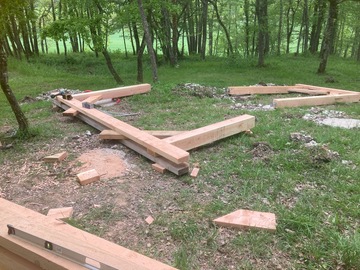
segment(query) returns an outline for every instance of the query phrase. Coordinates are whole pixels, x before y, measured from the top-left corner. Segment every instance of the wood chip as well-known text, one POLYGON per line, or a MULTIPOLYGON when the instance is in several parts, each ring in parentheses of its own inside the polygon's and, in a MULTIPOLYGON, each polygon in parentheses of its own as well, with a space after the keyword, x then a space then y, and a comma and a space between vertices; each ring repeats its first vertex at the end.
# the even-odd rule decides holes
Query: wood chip
POLYGON ((148 216, 145 220, 149 225, 153 223, 154 219, 152 216, 148 216))
POLYGON ((87 171, 77 174, 77 177, 80 184, 83 185, 89 184, 96 181, 100 180, 100 176, 96 170, 94 169, 87 171))
POLYGON ((68 155, 66 151, 53 155, 44 157, 43 160, 46 162, 59 162, 65 159, 68 155))

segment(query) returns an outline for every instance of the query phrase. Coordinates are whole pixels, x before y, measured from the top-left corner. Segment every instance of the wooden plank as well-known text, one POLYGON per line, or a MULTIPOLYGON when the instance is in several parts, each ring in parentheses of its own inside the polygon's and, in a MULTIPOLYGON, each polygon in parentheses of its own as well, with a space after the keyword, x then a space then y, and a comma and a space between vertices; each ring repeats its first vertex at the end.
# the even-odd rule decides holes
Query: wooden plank
POLYGON ((32 263, 17 255, 9 251, 3 247, 0 247, 0 269, 3 270, 43 270, 43 269, 33 263, 32 263))
POLYGON ((95 109, 89 110, 83 108, 81 102, 75 99, 70 100, 66 100, 58 96, 57 100, 77 110, 81 113, 96 121, 105 126, 109 129, 113 130, 119 133, 152 151, 159 155, 164 157, 177 164, 188 162, 189 158, 189 153, 162 140, 155 137, 128 124, 110 116, 102 112, 95 109))
POLYGON ((242 115, 224 121, 209 125, 204 127, 189 131, 167 138, 162 140, 166 142, 174 145, 184 150, 189 150, 224 138, 250 129, 255 126, 255 117, 250 115, 242 115))
POLYGON ((156 163, 154 163, 153 165, 152 163, 152 168, 156 171, 162 173, 162 174, 166 172, 165 171, 166 169, 160 165, 156 163))
POLYGON ((109 99, 128 96, 145 93, 149 92, 151 88, 151 84, 138 84, 140 85, 136 85, 121 87, 115 88, 102 90, 89 92, 85 93, 75 94, 72 97, 78 100, 82 101, 92 96, 101 95, 103 100, 104 99, 109 99))
POLYGON ((275 214, 266 212, 260 212, 242 209, 240 209, 231 213, 213 220, 214 223, 220 226, 241 229, 262 229, 273 232, 276 231, 276 218, 275 214))
POLYGON ((127 138, 123 135, 122 135, 115 131, 111 130, 104 130, 99 134, 99 138, 101 139, 108 140, 122 140, 127 138))
POLYGON ((326 91, 330 93, 331 94, 350 94, 359 93, 355 91, 354 91, 338 89, 333 88, 329 88, 325 87, 317 86, 302 84, 298 84, 294 85, 297 87, 304 88, 311 90, 315 90, 326 91))
POLYGON ((73 117, 77 115, 78 113, 78 111, 72 108, 70 108, 66 110, 62 113, 64 117, 65 116, 73 116, 73 117))
POLYGON ((321 90, 313 90, 301 88, 296 88, 298 89, 289 89, 288 93, 299 93, 311 95, 326 95, 330 93, 329 91, 321 90))
POLYGON ((59 220, 67 219, 71 217, 73 213, 73 207, 64 207, 60 208, 53 208, 48 211, 47 216, 49 216, 55 219, 61 219, 59 220))
MULTIPOLYGON (((176 164, 166 159, 159 156, 156 158, 148 154, 146 148, 132 141, 128 140, 120 140, 121 143, 150 160, 160 165, 165 168, 169 171, 177 175, 181 175, 185 174, 189 172, 189 167, 187 163, 176 164)), ((82 114, 78 114, 76 117, 80 119, 91 126, 101 131, 108 128, 102 124, 95 121, 86 115, 82 114)), ((53 99, 53 103, 65 110, 69 108, 69 106, 53 99)))
POLYGON ((86 185, 96 181, 100 180, 100 176, 96 170, 94 169, 88 171, 82 172, 78 174, 77 175, 78 180, 81 185, 86 185))
POLYGON ((327 105, 334 104, 338 102, 340 103, 344 103, 359 102, 360 100, 360 94, 343 94, 339 95, 316 96, 308 97, 287 98, 279 99, 275 99, 273 100, 273 104, 275 108, 293 107, 306 106, 312 106, 327 105))
MULTIPOLYGON (((174 131, 154 130, 143 130, 146 132, 151 135, 160 139, 166 138, 169 137, 180 134, 181 133, 185 131, 174 131)), ((111 130, 103 130, 99 135, 100 139, 119 140, 126 139, 126 137, 122 135, 115 131, 111 130)))
POLYGON ((200 168, 196 167, 194 168, 193 169, 190 175, 191 177, 196 178, 198 175, 200 168))
POLYGON ((102 99, 102 95, 92 95, 94 96, 90 96, 85 99, 82 101, 83 103, 86 102, 90 104, 93 104, 98 101, 102 99))
POLYGON ((146 132, 160 139, 161 139, 177 135, 187 131, 178 131, 162 130, 145 130, 145 132, 146 132))
POLYGON ((185 174, 189 172, 189 167, 188 163, 184 163, 178 164, 172 162, 160 156, 154 156, 149 153, 148 153, 147 149, 140 145, 130 140, 121 140, 121 143, 128 147, 129 148, 137 152, 148 159, 167 169, 169 171, 177 175, 181 175, 185 174))
POLYGON ((44 157, 43 159, 44 161, 49 163, 54 162, 59 162, 65 159, 68 155, 69 154, 65 151, 63 152, 49 156, 44 157))
POLYGON ((162 263, 96 236, 76 228, 63 222, 58 221, 26 208, 0 198, 0 246, 32 263, 36 263, 40 268, 53 270, 64 269, 70 269, 74 270, 81 269, 87 269, 59 256, 55 253, 35 245, 13 235, 8 235, 7 230, 7 224, 11 224, 15 227, 30 234, 83 255, 97 262, 103 262, 112 267, 117 269, 138 270, 148 270, 152 269, 167 270, 175 270, 175 268, 162 263))
POLYGON ((229 91, 229 95, 242 95, 263 94, 283 94, 288 93, 288 89, 293 88, 297 88, 293 86, 230 86, 232 87, 228 87, 229 91))

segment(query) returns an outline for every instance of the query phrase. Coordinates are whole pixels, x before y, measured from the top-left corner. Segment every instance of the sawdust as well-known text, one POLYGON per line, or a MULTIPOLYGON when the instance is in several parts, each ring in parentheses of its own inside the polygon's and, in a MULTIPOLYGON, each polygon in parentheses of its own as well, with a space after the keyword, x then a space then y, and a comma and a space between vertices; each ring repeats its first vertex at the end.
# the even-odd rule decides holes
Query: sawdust
POLYGON ((104 148, 100 148, 98 149, 94 149, 86 152, 82 154, 77 158, 75 162, 80 162, 82 166, 78 169, 77 173, 84 172, 89 170, 94 169, 101 175, 101 179, 109 179, 123 176, 126 172, 129 167, 127 163, 124 159, 126 154, 123 151, 119 150, 104 148))

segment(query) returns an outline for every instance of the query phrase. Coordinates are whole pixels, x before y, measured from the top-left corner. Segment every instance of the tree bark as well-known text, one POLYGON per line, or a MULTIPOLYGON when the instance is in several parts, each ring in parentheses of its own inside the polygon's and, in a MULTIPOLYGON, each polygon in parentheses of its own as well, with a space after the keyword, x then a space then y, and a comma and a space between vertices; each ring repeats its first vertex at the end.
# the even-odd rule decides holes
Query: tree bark
POLYGON ((217 1, 218 0, 208 0, 208 2, 212 4, 214 8, 215 13, 219 24, 223 29, 225 33, 226 38, 228 43, 228 47, 230 54, 233 54, 234 51, 233 48, 229 32, 222 20, 218 10, 217 1))
POLYGON ((144 30, 145 37, 147 45, 148 52, 150 56, 151 65, 152 69, 152 73, 153 81, 156 82, 158 81, 158 77, 156 59, 155 54, 152 43, 149 27, 146 17, 145 12, 143 6, 142 0, 138 0, 138 5, 142 22, 144 30))
POLYGON ((267 20, 267 0, 256 0, 256 11, 258 19, 258 29, 259 27, 258 36, 258 66, 261 67, 265 66, 265 60, 266 44, 266 40, 268 31, 267 20))
POLYGON ((2 90, 4 93, 6 97, 17 120, 19 126, 19 130, 21 135, 27 137, 29 134, 29 124, 27 119, 21 108, 18 103, 15 96, 12 91, 8 82, 7 56, 6 55, 4 48, 4 40, 0 38, 0 82, 2 90))
POLYGON ((322 49, 320 58, 321 56, 319 67, 317 71, 317 73, 321 74, 325 73, 326 68, 328 60, 328 58, 330 55, 332 50, 332 46, 334 41, 337 17, 338 15, 338 0, 328 0, 330 4, 329 7, 329 12, 327 26, 324 37, 322 49))

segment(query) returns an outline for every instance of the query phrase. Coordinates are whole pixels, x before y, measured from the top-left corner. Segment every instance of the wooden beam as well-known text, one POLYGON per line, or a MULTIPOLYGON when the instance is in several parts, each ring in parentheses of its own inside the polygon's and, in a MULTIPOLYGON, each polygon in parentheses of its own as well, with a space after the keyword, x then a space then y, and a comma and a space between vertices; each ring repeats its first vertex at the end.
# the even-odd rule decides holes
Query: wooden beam
POLYGON ((230 96, 231 95, 242 95, 263 94, 283 94, 288 93, 288 89, 293 88, 297 88, 293 86, 239 86, 230 86, 232 87, 228 87, 230 96))
POLYGON ((189 172, 189 167, 188 163, 184 163, 178 164, 172 162, 160 156, 154 156, 149 153, 146 148, 130 140, 121 140, 121 143, 150 160, 159 165, 163 167, 169 171, 177 175, 181 175, 185 174, 189 172))
POLYGON ((102 95, 102 99, 109 99, 121 97, 130 96, 136 94, 140 94, 149 92, 151 88, 151 84, 138 84, 140 85, 135 85, 116 88, 102 90, 98 91, 94 91, 85 93, 75 94, 71 96, 76 99, 82 101, 92 96, 102 95))
POLYGON ((62 113, 64 117, 65 116, 70 116, 74 117, 75 116, 78 114, 78 111, 72 108, 70 108, 66 110, 62 113))
POLYGON ((82 99, 83 104, 85 102, 92 104, 93 104, 98 101, 102 99, 103 99, 102 95, 92 95, 94 96, 90 96, 83 100, 82 99))
POLYGON ((20 256, 16 254, 11 252, 5 248, 4 247, 0 247, 0 269, 3 270, 43 270, 43 268, 41 268, 35 264, 28 261, 20 256))
POLYGON ((289 93, 299 93, 311 95, 313 96, 314 95, 326 95, 330 93, 329 91, 321 90, 313 90, 302 88, 296 88, 298 89, 294 88, 296 89, 289 89, 289 93))
POLYGON ((175 270, 175 268, 167 265, 108 241, 64 223, 8 201, 0 198, 0 246, 12 253, 23 258, 31 263, 35 264, 42 269, 60 270, 70 269, 75 270, 79 269, 83 270, 88 268, 86 268, 59 256, 55 253, 37 246, 14 235, 8 235, 7 226, 9 224, 39 238, 43 239, 62 247, 83 255, 97 262, 102 262, 116 269, 137 270, 148 270, 152 269, 165 270, 175 270))
POLYGON ((56 97, 58 101, 67 105, 77 110, 81 113, 96 121, 110 129, 115 131, 119 133, 152 151, 161 156, 177 164, 188 162, 189 158, 189 153, 162 140, 155 137, 128 124, 110 116, 102 112, 95 109, 90 110, 83 108, 81 102, 75 99, 70 100, 66 100, 59 96, 56 97))
POLYGON ((166 172, 165 171, 166 169, 160 165, 156 163, 154 163, 153 165, 152 163, 152 168, 156 171, 162 173, 162 174, 166 172))
POLYGON ((292 98, 274 99, 273 102, 274 107, 277 108, 292 107, 309 106, 328 105, 338 103, 336 102, 342 103, 346 103, 359 102, 360 100, 360 93, 358 94, 350 94, 332 95, 322 96, 302 97, 292 98))
POLYGON ((250 115, 242 115, 237 117, 213 124, 204 127, 189 131, 164 139, 163 141, 178 147, 184 150, 188 150, 193 149, 198 147, 224 138, 245 131, 249 130, 255 126, 255 117, 250 115))
MULTIPOLYGON (((154 130, 143 130, 146 132, 151 135, 160 139, 161 139, 177 135, 184 132, 185 131, 174 131, 154 130)), ((100 139, 119 140, 126 139, 126 137, 122 135, 115 131, 111 130, 103 130, 99 135, 100 139)))
POLYGON ((354 91, 338 89, 333 88, 329 88, 325 87, 317 86, 302 84, 298 84, 294 85, 297 87, 304 88, 311 90, 315 90, 326 91, 330 93, 331 94, 350 94, 359 93, 355 91, 354 91))
POLYGON ((244 229, 262 229, 273 232, 276 231, 276 218, 275 214, 266 212, 260 212, 243 209, 241 209, 231 213, 213 220, 214 223, 220 226, 233 228, 244 229))
MULTIPOLYGON (((143 156, 152 161, 159 164, 166 169, 171 172, 177 175, 181 175, 185 174, 189 172, 189 167, 187 163, 176 164, 160 156, 156 157, 150 155, 144 147, 132 141, 128 140, 120 140, 121 143, 143 156)), ((100 131, 107 130, 107 127, 104 125, 95 121, 86 115, 82 114, 78 114, 76 117, 80 119, 86 123, 100 131)), ((52 102, 66 111, 69 107, 69 106, 55 100, 52 102)))

